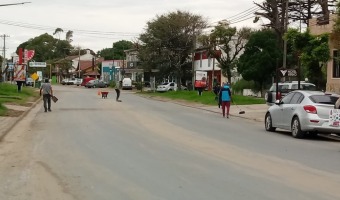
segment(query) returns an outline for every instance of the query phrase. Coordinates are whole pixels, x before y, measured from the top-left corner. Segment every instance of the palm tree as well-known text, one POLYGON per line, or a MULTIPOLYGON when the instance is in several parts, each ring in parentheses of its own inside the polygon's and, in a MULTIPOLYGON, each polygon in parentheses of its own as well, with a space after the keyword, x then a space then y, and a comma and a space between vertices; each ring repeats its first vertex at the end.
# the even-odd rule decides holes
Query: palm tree
POLYGON ((70 31, 67 31, 66 35, 66 39, 70 44, 73 40, 72 39, 73 35, 73 31, 69 30, 70 31))
POLYGON ((58 34, 59 41, 60 39, 60 35, 62 31, 63 33, 63 29, 59 28, 56 28, 55 32, 52 34, 54 35, 58 34))

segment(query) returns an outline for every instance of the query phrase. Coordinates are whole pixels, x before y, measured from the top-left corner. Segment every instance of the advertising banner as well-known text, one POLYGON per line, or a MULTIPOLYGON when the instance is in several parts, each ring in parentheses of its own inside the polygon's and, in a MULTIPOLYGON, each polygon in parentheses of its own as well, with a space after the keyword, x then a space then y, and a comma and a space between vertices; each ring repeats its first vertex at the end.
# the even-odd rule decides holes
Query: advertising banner
POLYGON ((14 68, 14 81, 26 81, 26 66, 24 65, 16 65, 14 68))
POLYGON ((196 71, 195 74, 195 87, 198 88, 205 88, 207 85, 207 72, 205 71, 196 71))

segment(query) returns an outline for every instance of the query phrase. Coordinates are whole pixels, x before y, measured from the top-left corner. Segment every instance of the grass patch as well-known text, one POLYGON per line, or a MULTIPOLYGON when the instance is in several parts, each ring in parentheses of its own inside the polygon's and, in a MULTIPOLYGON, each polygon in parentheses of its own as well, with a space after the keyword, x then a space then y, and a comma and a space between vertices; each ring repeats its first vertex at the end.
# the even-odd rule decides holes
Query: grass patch
POLYGON ((12 103, 20 105, 23 105, 29 101, 35 101, 38 97, 39 99, 39 93, 36 88, 30 87, 22 87, 22 88, 21 92, 18 92, 17 87, 17 85, 4 83, 0 83, 0 116, 6 115, 5 114, 7 110, 5 106, 2 104, 7 103, 12 103))
MULTIPOLYGON (((171 91, 162 93, 156 92, 144 92, 139 94, 145 94, 145 95, 162 97, 172 99, 176 99, 185 100, 191 102, 199 103, 207 105, 217 105, 217 103, 215 100, 215 95, 213 92, 209 91, 204 91, 200 97, 197 92, 198 91, 171 91)), ((265 104, 265 100, 263 98, 251 97, 239 95, 233 95, 233 101, 238 105, 242 105, 261 104, 265 104)))

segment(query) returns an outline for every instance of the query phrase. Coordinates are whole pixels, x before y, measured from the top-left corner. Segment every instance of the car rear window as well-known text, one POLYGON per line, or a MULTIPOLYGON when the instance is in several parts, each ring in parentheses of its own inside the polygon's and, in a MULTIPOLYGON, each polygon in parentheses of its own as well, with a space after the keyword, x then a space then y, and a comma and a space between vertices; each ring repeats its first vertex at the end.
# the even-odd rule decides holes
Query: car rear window
POLYGON ((338 97, 333 96, 329 95, 313 95, 308 98, 310 98, 312 102, 317 103, 326 104, 330 104, 334 105, 338 98, 338 97))

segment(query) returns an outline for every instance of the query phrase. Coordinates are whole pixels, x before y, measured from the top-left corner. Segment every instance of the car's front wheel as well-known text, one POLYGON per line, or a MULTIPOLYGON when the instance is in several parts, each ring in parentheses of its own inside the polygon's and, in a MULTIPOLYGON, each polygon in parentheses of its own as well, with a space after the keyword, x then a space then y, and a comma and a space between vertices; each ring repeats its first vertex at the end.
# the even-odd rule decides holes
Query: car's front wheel
POLYGON ((266 131, 274 132, 276 129, 277 128, 273 127, 272 122, 272 118, 270 113, 268 112, 265 117, 265 127, 266 131))
POLYGON ((298 117, 294 117, 292 121, 291 126, 292 136, 295 138, 303 138, 305 135, 305 131, 302 131, 301 128, 301 124, 298 117))

